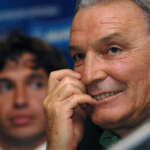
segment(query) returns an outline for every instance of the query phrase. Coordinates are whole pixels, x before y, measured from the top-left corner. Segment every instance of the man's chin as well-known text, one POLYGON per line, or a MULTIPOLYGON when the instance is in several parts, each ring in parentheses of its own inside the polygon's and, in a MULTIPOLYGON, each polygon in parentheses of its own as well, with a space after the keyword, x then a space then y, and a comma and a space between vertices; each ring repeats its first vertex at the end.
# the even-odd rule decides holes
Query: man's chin
POLYGON ((8 133, 4 133, 3 131, 2 136, 3 140, 7 141, 7 143, 15 147, 29 147, 40 141, 45 137, 45 131, 43 131, 39 133, 31 133, 33 134, 29 133, 30 134, 25 133, 19 134, 21 133, 16 134, 18 133, 13 134, 11 133, 12 134, 8 133))

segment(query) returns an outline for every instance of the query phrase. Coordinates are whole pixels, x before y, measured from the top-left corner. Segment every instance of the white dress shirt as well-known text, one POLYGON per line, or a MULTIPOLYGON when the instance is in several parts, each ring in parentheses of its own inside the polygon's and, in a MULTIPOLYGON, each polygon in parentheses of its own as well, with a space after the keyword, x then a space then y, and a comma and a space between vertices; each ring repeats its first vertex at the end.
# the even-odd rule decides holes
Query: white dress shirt
MULTIPOLYGON (((46 150, 46 141, 45 143, 36 148, 35 150, 46 150)), ((2 148, 0 148, 0 150, 2 150, 2 148)))
POLYGON ((41 145, 37 148, 34 150, 46 150, 46 141, 45 143, 41 145))

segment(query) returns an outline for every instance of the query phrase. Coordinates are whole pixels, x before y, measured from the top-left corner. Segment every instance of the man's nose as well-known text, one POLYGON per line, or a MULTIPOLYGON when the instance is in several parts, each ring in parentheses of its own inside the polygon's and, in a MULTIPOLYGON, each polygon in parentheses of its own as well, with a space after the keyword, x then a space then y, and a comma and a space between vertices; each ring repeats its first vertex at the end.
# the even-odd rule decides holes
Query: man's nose
POLYGON ((93 81, 98 79, 100 80, 104 80, 107 76, 107 74, 105 68, 106 65, 103 59, 98 56, 92 51, 88 51, 90 52, 87 52, 84 62, 83 66, 82 70, 83 69, 81 72, 82 78, 82 80, 85 85, 89 84, 93 81))
POLYGON ((25 86, 19 86, 17 87, 16 88, 14 98, 14 105, 16 108, 20 108, 28 106, 27 105, 27 101, 26 97, 27 99, 26 95, 26 91, 24 87, 25 86))

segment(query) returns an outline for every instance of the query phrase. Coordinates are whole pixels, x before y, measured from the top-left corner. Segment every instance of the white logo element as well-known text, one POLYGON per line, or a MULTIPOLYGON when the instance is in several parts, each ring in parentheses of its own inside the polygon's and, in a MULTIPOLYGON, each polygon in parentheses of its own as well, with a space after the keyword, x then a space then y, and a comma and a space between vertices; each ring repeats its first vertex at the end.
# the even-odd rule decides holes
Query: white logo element
POLYGON ((14 20, 18 19, 21 19, 32 18, 46 16, 50 17, 59 15, 60 13, 61 15, 61 7, 57 6, 37 6, 29 8, 24 8, 12 10, 6 11, 0 11, 0 16, 1 14, 0 21, 6 21, 16 19, 14 20))
POLYGON ((69 40, 70 32, 70 28, 63 28, 65 29, 54 31, 50 31, 52 30, 48 31, 48 32, 44 38, 46 41, 54 43, 57 42, 68 41, 69 40))

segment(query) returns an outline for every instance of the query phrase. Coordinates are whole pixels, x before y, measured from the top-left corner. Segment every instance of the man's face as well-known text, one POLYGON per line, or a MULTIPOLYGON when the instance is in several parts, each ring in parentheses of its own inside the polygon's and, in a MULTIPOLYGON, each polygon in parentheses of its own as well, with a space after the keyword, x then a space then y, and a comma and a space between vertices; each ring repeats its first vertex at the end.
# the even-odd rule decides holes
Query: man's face
POLYGON ((115 130, 120 127, 121 129, 134 126, 149 117, 150 109, 150 91, 149 93, 150 85, 150 37, 145 19, 145 15, 141 9, 136 6, 133 2, 125 0, 123 1, 112 2, 111 4, 95 5, 81 9, 76 15, 71 29, 70 52, 75 62, 75 71, 80 73, 82 77, 82 82, 87 86, 87 93, 97 100, 99 104, 93 107, 91 118, 95 123, 105 128, 110 128, 115 130))
POLYGON ((44 70, 42 69, 33 70, 31 69, 33 57, 31 54, 26 53, 21 56, 18 63, 17 63, 10 61, 6 64, 4 68, 0 73, 0 131, 2 131, 8 136, 19 138, 26 138, 38 135, 39 134, 44 133, 45 127, 45 119, 43 111, 43 101, 46 94, 47 88, 47 84, 48 76, 44 70))

